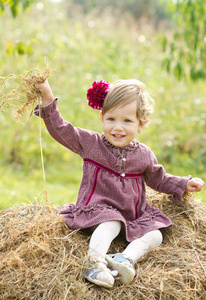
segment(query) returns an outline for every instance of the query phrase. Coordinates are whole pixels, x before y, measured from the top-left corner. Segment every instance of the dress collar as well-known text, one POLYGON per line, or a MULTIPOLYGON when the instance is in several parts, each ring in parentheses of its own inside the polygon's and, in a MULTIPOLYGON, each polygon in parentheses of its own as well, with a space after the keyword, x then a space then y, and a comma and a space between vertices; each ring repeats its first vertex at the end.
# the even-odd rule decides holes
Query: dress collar
POLYGON ((137 148, 137 144, 138 144, 136 140, 134 140, 127 145, 123 147, 117 147, 112 144, 105 138, 104 134, 102 134, 101 137, 104 144, 108 147, 114 149, 121 150, 119 151, 123 150, 127 150, 132 151, 136 149, 137 148))

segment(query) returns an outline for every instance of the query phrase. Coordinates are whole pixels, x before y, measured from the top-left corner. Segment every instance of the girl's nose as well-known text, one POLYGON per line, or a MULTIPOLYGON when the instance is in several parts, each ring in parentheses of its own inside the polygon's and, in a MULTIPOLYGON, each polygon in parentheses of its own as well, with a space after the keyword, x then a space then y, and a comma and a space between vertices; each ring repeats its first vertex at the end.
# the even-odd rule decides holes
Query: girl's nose
POLYGON ((123 131, 123 130, 122 126, 120 122, 116 122, 118 123, 115 123, 114 129, 117 131, 123 131))

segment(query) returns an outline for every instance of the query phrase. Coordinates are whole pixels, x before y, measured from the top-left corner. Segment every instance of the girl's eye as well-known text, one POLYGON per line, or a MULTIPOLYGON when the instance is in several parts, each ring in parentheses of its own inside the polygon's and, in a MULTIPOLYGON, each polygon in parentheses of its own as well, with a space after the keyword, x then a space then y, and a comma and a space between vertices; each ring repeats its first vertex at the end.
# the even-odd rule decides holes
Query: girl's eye
POLYGON ((128 119, 125 119, 126 124, 127 123, 130 123, 132 121, 128 119))
POLYGON ((114 121, 114 118, 111 117, 107 119, 110 121, 114 121))

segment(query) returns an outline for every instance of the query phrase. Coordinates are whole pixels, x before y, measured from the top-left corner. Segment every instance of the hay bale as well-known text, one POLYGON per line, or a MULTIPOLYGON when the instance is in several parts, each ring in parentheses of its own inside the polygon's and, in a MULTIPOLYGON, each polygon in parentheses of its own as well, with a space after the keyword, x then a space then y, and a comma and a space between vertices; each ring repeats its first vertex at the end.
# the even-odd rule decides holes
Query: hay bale
MULTIPOLYGON (((19 299, 29 300, 38 299, 52 300, 75 299, 136 299, 206 299, 206 207, 200 202, 192 198, 180 204, 174 204, 170 197, 148 190, 148 202, 162 210, 173 221, 174 226, 163 230, 164 240, 162 246, 149 252, 136 263, 137 275, 132 284, 125 286, 116 281, 113 289, 109 290, 95 286, 84 280, 82 276, 82 265, 87 252, 90 235, 89 231, 69 230, 64 221, 58 214, 58 206, 43 205, 38 203, 15 208, 6 209, 0 212, 0 299, 4 300, 19 299)), ((117 252, 122 251, 126 244, 123 238, 119 237, 112 243, 111 252, 117 252)))

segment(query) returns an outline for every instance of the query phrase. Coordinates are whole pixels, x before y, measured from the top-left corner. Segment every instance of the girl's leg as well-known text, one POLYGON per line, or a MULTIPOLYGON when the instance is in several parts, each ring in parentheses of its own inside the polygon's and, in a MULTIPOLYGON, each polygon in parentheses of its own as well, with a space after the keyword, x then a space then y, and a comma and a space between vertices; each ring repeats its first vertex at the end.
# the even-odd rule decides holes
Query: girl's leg
POLYGON ((107 265, 105 258, 105 256, 111 244, 111 243, 114 239, 120 232, 121 228, 121 222, 119 221, 109 221, 101 224, 95 229, 92 235, 90 240, 89 247, 88 255, 91 260, 98 261, 97 265, 99 269, 103 271, 99 272, 98 272, 94 279, 112 286, 114 282, 114 278, 109 270, 106 265, 107 265))
POLYGON ((149 232, 148 232, 143 236, 131 242, 123 252, 123 254, 124 254, 131 259, 134 263, 146 253, 150 250, 157 247, 161 245, 162 241, 162 232, 161 234, 160 230, 154 230, 149 232))
POLYGON ((104 258, 111 244, 111 243, 117 236, 120 232, 121 228, 121 222, 119 221, 106 221, 108 222, 101 223, 94 231, 92 235, 90 240, 89 247, 88 255, 90 256, 100 258, 98 257, 104 258))

